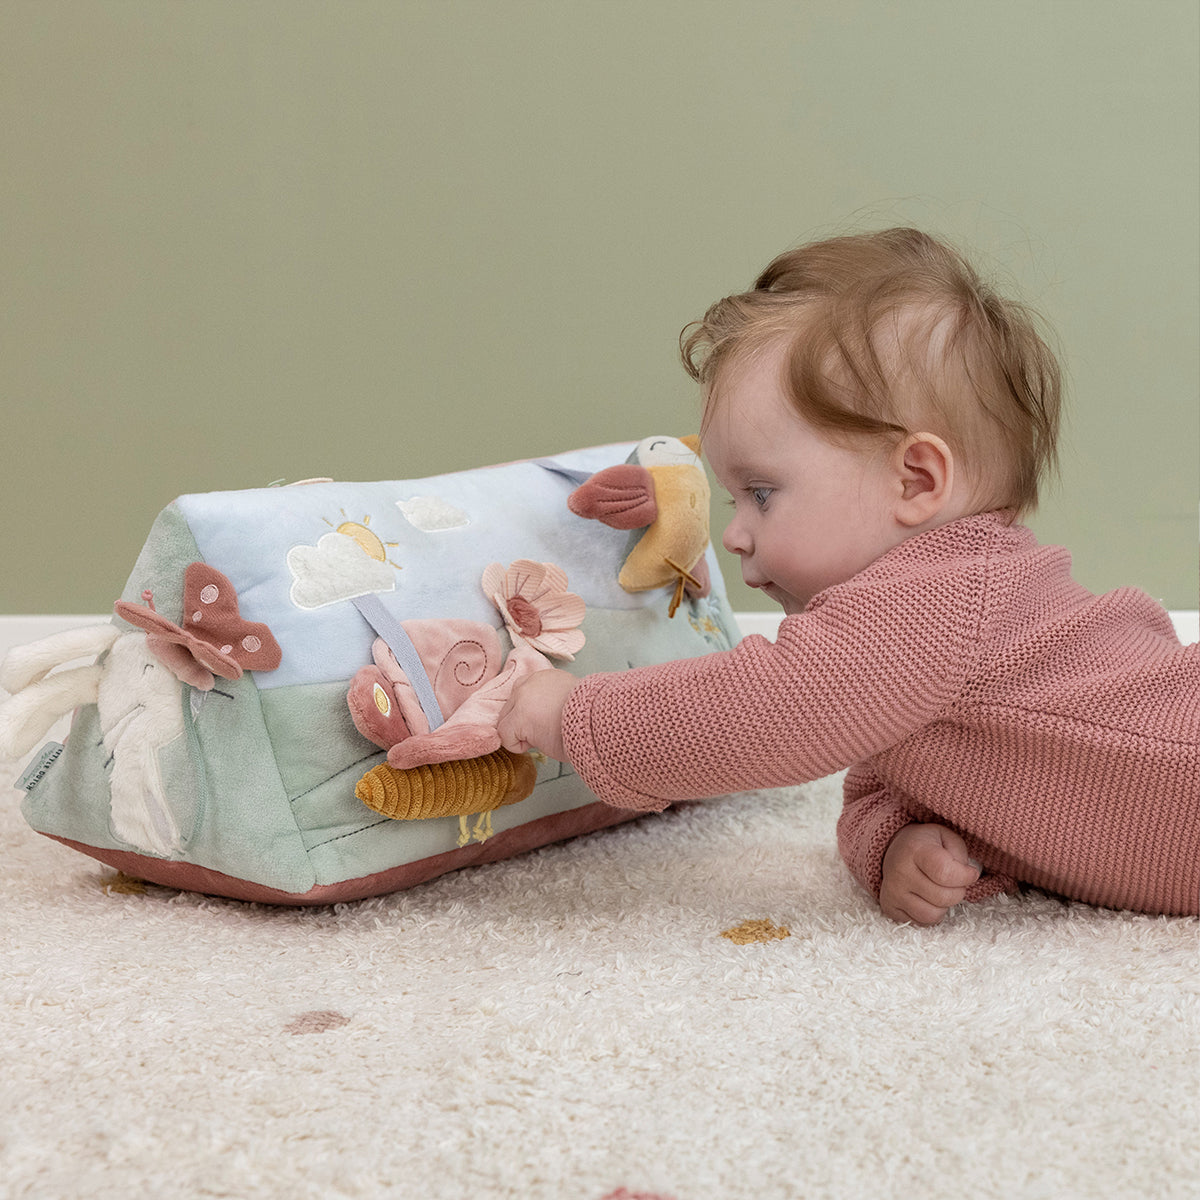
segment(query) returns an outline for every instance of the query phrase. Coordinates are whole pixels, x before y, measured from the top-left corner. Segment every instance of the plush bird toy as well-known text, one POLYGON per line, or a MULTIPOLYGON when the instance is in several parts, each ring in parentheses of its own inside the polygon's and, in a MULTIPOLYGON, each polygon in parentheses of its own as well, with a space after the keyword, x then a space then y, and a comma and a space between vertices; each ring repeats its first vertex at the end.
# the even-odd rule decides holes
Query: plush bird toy
POLYGON ((710 578, 704 555, 708 544, 710 490, 699 455, 699 438, 649 437, 638 443, 629 461, 597 472, 570 495, 567 506, 578 516, 599 520, 610 527, 637 532, 617 579, 626 591, 637 592, 675 585, 668 612, 673 617, 685 593, 696 598, 709 594, 710 578))

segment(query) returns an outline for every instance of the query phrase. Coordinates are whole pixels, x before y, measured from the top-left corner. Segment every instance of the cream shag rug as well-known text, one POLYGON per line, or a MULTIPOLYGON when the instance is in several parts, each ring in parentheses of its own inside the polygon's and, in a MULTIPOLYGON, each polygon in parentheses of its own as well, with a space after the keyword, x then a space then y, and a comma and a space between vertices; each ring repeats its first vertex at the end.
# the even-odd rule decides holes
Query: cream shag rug
POLYGON ((1099 911, 1034 893, 962 910, 934 931, 891 925, 847 877, 834 845, 839 779, 804 788, 742 796, 679 810, 386 898, 315 910, 273 909, 131 885, 23 826, 13 790, 2 808, 3 1098, 0 1104, 0 1194, 7 1198, 382 1197, 560 1200, 766 1200, 777 1198, 1190 1197, 1200 1196, 1200 922, 1099 911))

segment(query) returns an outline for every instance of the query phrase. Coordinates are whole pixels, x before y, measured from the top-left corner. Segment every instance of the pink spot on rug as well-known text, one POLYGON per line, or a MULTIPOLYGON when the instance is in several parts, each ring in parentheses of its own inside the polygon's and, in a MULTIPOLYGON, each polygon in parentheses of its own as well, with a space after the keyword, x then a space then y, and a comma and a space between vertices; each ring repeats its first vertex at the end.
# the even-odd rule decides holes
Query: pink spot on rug
POLYGON ((623 1186, 604 1196, 600 1200, 674 1200, 674 1198, 665 1194, 638 1191, 633 1193, 623 1186))
POLYGON ((284 1032, 295 1035, 302 1034, 322 1033, 332 1029, 339 1028, 349 1023, 349 1018, 337 1012, 325 1010, 303 1012, 284 1027, 284 1032))

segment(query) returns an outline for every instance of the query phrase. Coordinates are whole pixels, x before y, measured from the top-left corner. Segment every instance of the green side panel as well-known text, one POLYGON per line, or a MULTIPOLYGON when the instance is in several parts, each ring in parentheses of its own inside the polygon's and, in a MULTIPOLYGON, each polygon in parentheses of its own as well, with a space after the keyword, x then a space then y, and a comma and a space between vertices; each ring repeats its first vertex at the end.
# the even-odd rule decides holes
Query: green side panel
POLYGON ((22 811, 28 825, 41 832, 100 847, 128 849, 126 845, 113 837, 109 824, 109 785, 105 762, 107 755, 102 745, 96 705, 89 705, 78 710, 63 752, 46 775, 25 797, 22 803, 22 811))
MULTIPOLYGON (((246 672, 239 681, 219 680, 208 694, 179 685, 184 733, 159 750, 158 761, 166 795, 184 843, 176 857, 232 876, 290 892, 307 892, 314 884, 312 868, 275 763, 275 754, 264 723, 253 674, 246 672)), ((90 704, 79 711, 62 755, 24 800, 23 812, 30 825, 37 830, 96 847, 146 853, 114 836, 110 823, 109 753, 102 744, 98 707, 90 704)), ((182 604, 182 580, 185 567, 202 556, 176 504, 158 515, 123 593, 125 599, 140 600, 143 589, 150 588, 161 611, 178 611, 182 604)))
POLYGON ((249 671, 238 681, 217 680, 215 689, 207 693, 191 693, 200 700, 199 711, 186 717, 199 745, 204 785, 203 816, 186 850, 188 860, 235 877, 290 892, 307 892, 315 882, 303 838, 294 817, 276 765, 276 754, 264 721, 258 690, 249 671))
MULTIPOLYGON (((108 754, 102 744, 97 706, 88 704, 77 712, 65 750, 45 777, 26 797, 21 808, 26 820, 35 830, 102 848, 129 850, 129 845, 114 837, 109 824, 110 793, 107 763, 108 754)), ((197 545, 177 505, 171 504, 158 515, 148 535, 121 598, 140 601, 143 588, 152 588, 157 602, 177 608, 182 604, 182 578, 184 567, 198 557, 197 545)), ((184 786, 181 818, 195 825, 195 785, 187 766, 189 748, 184 739, 178 739, 163 750, 159 760, 166 786, 184 786)), ((113 618, 122 628, 130 628, 113 618)))
POLYGON ((141 603, 143 589, 152 590, 156 609, 165 612, 177 612, 182 609, 184 572, 187 566, 202 557, 186 520, 176 502, 159 512, 135 563, 120 599, 141 603))
MULTIPOLYGON (((362 763, 360 774, 383 759, 383 752, 362 736, 354 726, 347 703, 350 680, 341 682, 289 686, 264 690, 260 695, 263 717, 275 747, 282 785, 298 811, 303 809, 302 798, 325 783, 332 777, 362 763)), ((320 823, 315 813, 313 819, 296 818, 303 829, 320 823)))
MULTIPOLYGON (((315 881, 306 848, 276 770, 274 755, 263 724, 254 680, 248 674, 236 682, 218 680, 218 688, 204 695, 180 686, 180 702, 184 709, 184 734, 159 750, 159 765, 170 806, 180 828, 183 845, 176 857, 235 877, 290 892, 307 892, 315 881), (191 698, 202 695, 199 711, 193 716, 191 698)), ((62 755, 22 803, 24 816, 33 829, 100 848, 148 853, 117 838, 111 828, 108 752, 102 744, 97 707, 90 704, 79 711, 62 755)))

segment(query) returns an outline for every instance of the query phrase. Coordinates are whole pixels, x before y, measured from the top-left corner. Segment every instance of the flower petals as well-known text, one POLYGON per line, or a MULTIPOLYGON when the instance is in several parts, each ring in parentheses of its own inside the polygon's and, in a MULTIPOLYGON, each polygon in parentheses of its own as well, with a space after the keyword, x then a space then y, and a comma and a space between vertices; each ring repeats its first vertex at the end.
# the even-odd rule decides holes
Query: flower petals
POLYGON ((488 564, 481 576, 482 587, 502 616, 514 644, 525 643, 547 655, 569 661, 584 644, 585 636, 578 628, 587 612, 584 601, 577 595, 566 590, 568 581, 565 571, 556 564, 518 559, 506 569, 499 563, 488 564), (530 620, 531 608, 536 614, 537 622, 530 620), (538 622, 541 626, 536 634, 531 633, 538 622))

